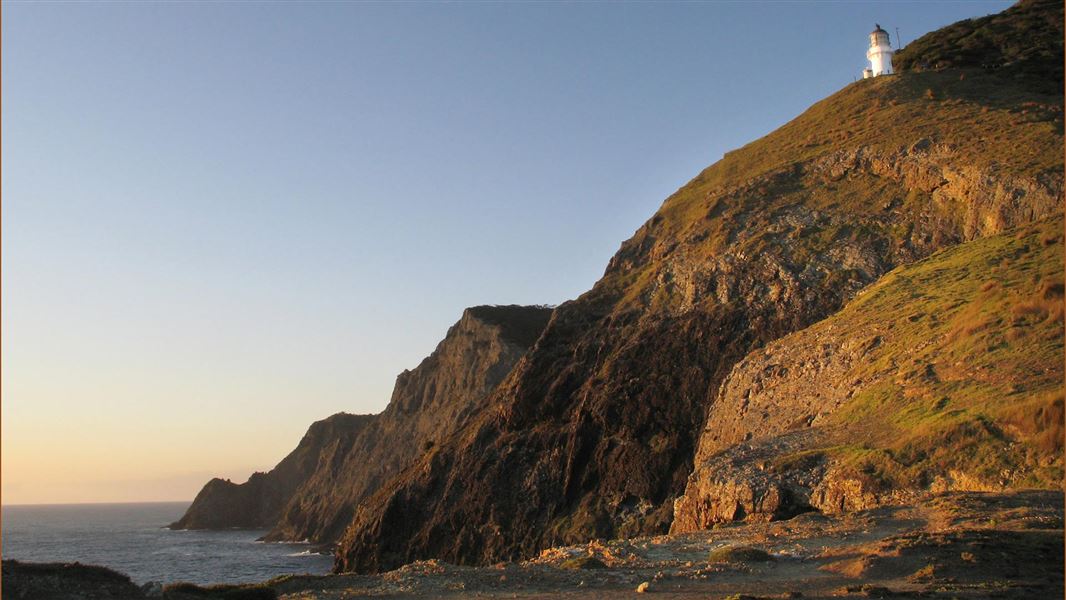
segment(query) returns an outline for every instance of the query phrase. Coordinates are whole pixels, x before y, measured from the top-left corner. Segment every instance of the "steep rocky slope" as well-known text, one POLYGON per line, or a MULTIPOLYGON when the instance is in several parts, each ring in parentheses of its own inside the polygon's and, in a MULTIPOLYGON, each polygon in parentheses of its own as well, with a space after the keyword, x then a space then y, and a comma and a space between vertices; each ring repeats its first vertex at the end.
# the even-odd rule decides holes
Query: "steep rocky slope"
POLYGON ((307 539, 317 542, 333 542, 347 525, 358 502, 454 428, 461 424, 531 347, 547 323, 552 310, 544 307, 482 306, 467 309, 430 356, 415 369, 399 374, 389 406, 379 415, 335 415, 312 425, 297 448, 269 473, 257 473, 242 485, 216 479, 206 485, 181 520, 171 526, 177 528, 272 528, 267 539, 307 539))
MULTIPOLYGON (((795 120, 762 139, 729 154, 665 201, 663 207, 620 249, 593 290, 558 308, 538 344, 488 399, 487 408, 360 504, 338 550, 337 570, 376 571, 429 556, 459 563, 484 563, 530 555, 543 548, 595 538, 662 532, 671 525, 674 499, 684 491, 708 408, 733 365, 754 349, 833 314, 862 289, 891 270, 958 243, 1001 232, 1062 210, 1062 88, 1028 84, 1026 70, 969 68, 910 73, 858 82, 817 104, 795 120)), ((1062 4, 1030 3, 1024 9, 1056 13, 1060 61, 1062 4)))
POLYGON ((307 539, 320 542, 334 542, 349 523, 357 503, 446 436, 480 408, 486 395, 498 385, 533 345, 544 329, 552 311, 547 307, 482 306, 467 309, 433 353, 414 369, 399 374, 389 405, 355 441, 347 452, 328 462, 323 461, 287 505, 268 539, 307 539))
POLYGON ((1013 487, 1056 488, 1062 481, 1063 391, 1063 219, 1059 216, 1006 233, 953 247, 918 263, 894 270, 832 317, 753 352, 738 363, 711 406, 686 494, 676 502, 673 532, 695 531, 726 520, 771 520, 814 509, 825 513, 855 510, 915 497, 928 490, 997 491, 1013 487))
POLYGON ((373 416, 340 413, 312 424, 296 448, 268 473, 255 473, 245 483, 239 484, 217 478, 211 480, 204 486, 180 520, 170 525, 171 529, 215 529, 236 528, 263 529, 272 527, 295 492, 321 464, 333 456, 345 454, 373 421, 373 416))

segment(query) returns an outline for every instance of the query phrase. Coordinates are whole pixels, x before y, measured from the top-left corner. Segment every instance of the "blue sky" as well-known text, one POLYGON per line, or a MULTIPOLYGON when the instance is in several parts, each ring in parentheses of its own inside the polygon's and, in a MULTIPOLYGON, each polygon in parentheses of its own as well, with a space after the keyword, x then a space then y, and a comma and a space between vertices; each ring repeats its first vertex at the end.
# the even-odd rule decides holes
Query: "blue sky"
POLYGON ((3 502, 189 499, 210 474, 243 479, 251 469, 268 469, 295 445, 310 422, 336 412, 379 412, 387 402, 396 373, 419 364, 467 306, 489 303, 560 303, 590 289, 617 248, 676 189, 727 152, 776 128, 861 74, 868 33, 876 22, 907 40, 959 19, 998 12, 1009 2, 426 3, 4 3, 2 25, 3 502))

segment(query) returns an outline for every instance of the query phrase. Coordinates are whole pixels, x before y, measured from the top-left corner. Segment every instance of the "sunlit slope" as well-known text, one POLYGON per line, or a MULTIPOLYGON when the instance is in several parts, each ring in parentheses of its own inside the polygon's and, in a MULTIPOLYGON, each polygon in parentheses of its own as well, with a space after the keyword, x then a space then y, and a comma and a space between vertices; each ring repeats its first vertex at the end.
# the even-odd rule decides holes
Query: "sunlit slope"
POLYGON ((676 505, 674 531, 687 531, 730 520, 780 518, 811 509, 834 512, 911 499, 927 491, 1059 488, 1063 474, 1063 219, 1060 215, 1014 231, 965 243, 889 273, 832 317, 753 352, 736 366, 710 411, 686 494, 676 505))
MULTIPOLYGON (((725 156, 667 199, 659 212, 624 245, 615 261, 625 259, 620 273, 608 272, 607 283, 626 288, 631 297, 651 284, 647 279, 678 243, 696 258, 707 258, 724 253, 759 252, 774 240, 773 215, 797 203, 808 209, 847 213, 859 226, 872 228, 864 235, 881 235, 920 247, 923 241, 888 229, 917 220, 929 209, 935 193, 951 182, 940 167, 947 166, 959 177, 1008 175, 1041 181, 1062 176, 1063 96, 1017 86, 1007 76, 978 69, 956 69, 937 72, 908 73, 859 81, 818 103, 782 128, 725 156), (921 153, 929 159, 926 165, 914 164, 921 153), (856 178, 863 169, 874 178, 856 178)), ((796 258, 827 251, 841 232, 820 232, 804 241, 804 253, 796 258)), ((958 219, 967 218, 965 206, 958 206, 958 219)), ((981 226, 971 221, 969 235, 981 226)))

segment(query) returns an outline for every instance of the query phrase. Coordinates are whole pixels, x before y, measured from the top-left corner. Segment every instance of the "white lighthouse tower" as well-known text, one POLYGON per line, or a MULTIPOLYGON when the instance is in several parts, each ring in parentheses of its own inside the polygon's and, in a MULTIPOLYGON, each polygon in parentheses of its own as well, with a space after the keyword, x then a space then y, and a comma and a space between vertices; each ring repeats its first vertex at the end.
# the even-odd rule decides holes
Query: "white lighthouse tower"
POLYGON ((870 33, 870 46, 867 52, 867 57, 872 66, 864 70, 863 75, 864 79, 881 75, 892 74, 892 59, 894 52, 890 44, 889 33, 876 24, 874 31, 870 33))

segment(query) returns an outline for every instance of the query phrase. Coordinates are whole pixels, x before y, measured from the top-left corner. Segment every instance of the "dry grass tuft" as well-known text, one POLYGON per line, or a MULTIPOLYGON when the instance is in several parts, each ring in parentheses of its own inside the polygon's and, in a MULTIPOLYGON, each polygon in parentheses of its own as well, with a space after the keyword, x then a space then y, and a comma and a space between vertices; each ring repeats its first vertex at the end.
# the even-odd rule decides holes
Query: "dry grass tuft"
POLYGON ((592 556, 581 556, 572 558, 565 561, 560 564, 560 568, 565 569, 577 570, 582 569, 605 569, 609 567, 606 564, 597 558, 592 556))
POLYGON ((772 556, 763 550, 748 546, 726 546, 712 551, 708 557, 708 562, 715 563, 757 562, 765 562, 773 560, 772 556))

